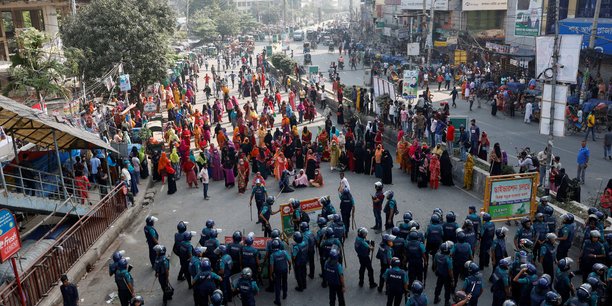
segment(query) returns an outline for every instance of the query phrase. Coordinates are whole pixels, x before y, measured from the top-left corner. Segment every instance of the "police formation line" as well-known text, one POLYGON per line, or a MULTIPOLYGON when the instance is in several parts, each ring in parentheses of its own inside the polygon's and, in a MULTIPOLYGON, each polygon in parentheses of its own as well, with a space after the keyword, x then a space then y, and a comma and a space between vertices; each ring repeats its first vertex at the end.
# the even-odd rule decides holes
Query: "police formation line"
MULTIPOLYGON (((604 305, 611 294, 612 268, 608 268, 612 260, 612 234, 606 234, 602 242, 604 213, 594 208, 590 209, 581 252, 578 261, 583 283, 577 289, 572 285, 574 259, 567 257, 577 230, 572 213, 561 215, 560 229, 545 196, 538 206, 534 220, 524 217, 513 239, 514 250, 507 250, 506 241, 507 227, 496 228, 488 213, 478 213, 472 205, 462 225, 456 222, 458 216, 452 211, 445 213, 439 208, 434 209, 424 233, 410 211, 403 214, 403 222, 384 232, 377 250, 375 240, 368 240, 368 231, 365 227, 358 228, 354 246, 359 262, 359 286, 363 288, 365 275, 367 270, 369 287, 381 293, 385 290, 388 305, 400 305, 404 299, 406 305, 427 305, 429 301, 424 291, 429 263, 436 278, 433 304, 451 305, 451 296, 455 305, 477 305, 480 297, 485 292, 481 268, 492 266, 492 272, 488 279, 494 305, 510 306, 515 305, 604 305), (376 284, 372 263, 375 254, 380 266, 380 274, 376 284)), ((346 288, 344 279, 345 257, 344 241, 351 225, 345 224, 327 196, 320 199, 323 209, 317 220, 317 232, 311 230, 308 222, 301 217, 300 202, 291 198, 295 231, 291 247, 281 239, 281 232, 277 229, 268 230, 270 214, 279 212, 273 210, 274 197, 267 197, 260 212, 260 221, 269 239, 263 252, 254 247, 254 232, 245 236, 239 230, 233 233, 231 242, 226 245, 219 242, 214 220, 207 220, 196 247, 190 242, 198 233, 187 230, 187 222, 178 222, 172 250, 181 260, 177 281, 186 281, 193 294, 194 305, 224 305, 238 295, 243 305, 255 305, 255 299, 266 276, 269 280, 266 290, 274 293, 274 305, 280 305, 287 297, 287 278, 293 266, 297 284, 296 291, 301 292, 307 289, 307 278, 315 279, 315 254, 319 255, 321 285, 329 290, 330 305, 345 305, 344 295, 346 288)), ((165 246, 158 243, 159 235, 154 226, 157 218, 148 216, 144 230, 149 248, 149 258, 161 288, 164 306, 172 298, 174 290, 169 281, 170 265, 165 246)), ((122 305, 142 305, 144 301, 135 295, 128 259, 119 251, 114 253, 109 268, 109 275, 114 275, 122 305)), ((385 200, 386 224, 397 212, 389 202, 394 201, 392 192, 383 193, 383 185, 377 182, 372 202, 385 200)), ((379 233, 382 222, 378 221, 372 228, 379 233)))

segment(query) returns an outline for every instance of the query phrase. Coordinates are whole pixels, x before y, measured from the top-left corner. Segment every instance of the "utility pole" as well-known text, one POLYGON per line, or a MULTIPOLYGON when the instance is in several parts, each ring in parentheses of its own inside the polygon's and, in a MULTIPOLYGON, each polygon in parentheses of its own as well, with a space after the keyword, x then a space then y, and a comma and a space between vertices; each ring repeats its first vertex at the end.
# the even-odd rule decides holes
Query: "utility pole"
POLYGON ((349 0, 349 21, 352 21, 353 19, 353 0, 349 0))
POLYGON ((431 0, 430 14, 429 29, 429 33, 426 41, 426 45, 428 42, 427 63, 427 64, 431 66, 431 60, 433 48, 433 36, 434 16, 434 4, 435 0, 431 0))
POLYGON ((550 188, 549 184, 550 178, 552 155, 554 136, 553 132, 554 126, 555 107, 556 99, 556 90, 558 69, 559 49, 559 22, 560 0, 556 0, 555 14, 556 18, 555 27, 554 42, 552 58, 552 71, 553 71, 551 83, 551 98, 549 130, 547 149, 548 152, 546 162, 546 170, 544 184, 545 194, 549 194, 550 188))
POLYGON ((73 16, 76 15, 77 10, 76 9, 76 0, 70 0, 71 8, 71 12, 73 16))
MULTIPOLYGON (((598 25, 598 18, 599 18, 602 0, 597 0, 596 2, 592 25, 589 40, 588 49, 593 50, 595 46, 595 42, 598 25)), ((587 63, 587 69, 583 77, 583 82, 581 87, 579 103, 581 104, 585 102, 587 93, 589 76, 589 69, 590 63, 587 63)))

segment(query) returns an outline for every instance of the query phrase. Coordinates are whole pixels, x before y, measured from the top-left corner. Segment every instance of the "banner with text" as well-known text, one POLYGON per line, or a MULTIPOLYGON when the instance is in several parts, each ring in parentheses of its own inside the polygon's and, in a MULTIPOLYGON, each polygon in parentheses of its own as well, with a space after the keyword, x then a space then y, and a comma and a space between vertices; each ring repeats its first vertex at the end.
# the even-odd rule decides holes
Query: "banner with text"
POLYGON ((462 11, 471 11, 500 10, 507 10, 507 0, 463 0, 462 11))
POLYGON ((532 215, 536 210, 535 200, 537 188, 538 177, 538 173, 526 173, 528 174, 511 175, 491 176, 487 177, 486 184, 484 204, 484 210, 490 214, 493 220, 504 220, 520 218, 520 217, 532 215))
POLYGON ((541 25, 542 9, 542 0, 517 0, 517 3, 515 19, 515 36, 532 36, 534 37, 539 35, 541 25))
MULTIPOLYGON (((281 224, 281 228, 282 232, 286 234, 289 239, 294 233, 293 221, 292 223, 293 208, 290 204, 286 203, 280 205, 281 224)), ((300 200, 300 206, 303 212, 308 213, 312 224, 315 224, 317 219, 316 216, 316 212, 322 210, 322 205, 317 198, 310 198, 312 199, 300 200)))
POLYGON ((422 10, 425 1, 425 6, 427 10, 431 10, 431 2, 434 2, 434 10, 441 11, 447 11, 449 8, 449 0, 437 0, 433 1, 427 0, 401 0, 400 9, 413 10, 422 10))
POLYGON ((418 76, 419 70, 405 70, 403 74, 402 94, 404 98, 409 99, 415 99, 418 94, 418 76))

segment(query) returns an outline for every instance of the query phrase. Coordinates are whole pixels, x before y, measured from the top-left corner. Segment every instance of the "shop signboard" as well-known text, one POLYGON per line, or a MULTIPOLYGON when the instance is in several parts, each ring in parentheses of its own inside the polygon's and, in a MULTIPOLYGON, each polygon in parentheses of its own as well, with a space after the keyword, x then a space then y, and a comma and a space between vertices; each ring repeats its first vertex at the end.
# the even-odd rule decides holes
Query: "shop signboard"
POLYGON ((425 8, 430 11, 432 2, 434 3, 434 10, 439 11, 445 11, 449 10, 449 0, 437 0, 433 1, 427 0, 401 0, 400 9, 411 10, 423 10, 423 4, 425 1, 425 8))
POLYGON ((131 90, 131 86, 129 74, 124 74, 119 76, 119 84, 121 91, 127 91, 131 90))
POLYGON ((4 262, 19 251, 21 247, 21 242, 17 228, 17 224, 13 214, 7 209, 2 209, 0 212, 0 261, 4 262))
POLYGON ((418 80, 419 70, 405 70, 403 74, 402 90, 402 94, 404 98, 409 99, 415 99, 418 94, 418 80))
MULTIPOLYGON (((285 203, 280 205, 281 225, 281 230, 287 237, 291 237, 294 232, 293 222, 292 224, 293 207, 289 203, 285 203)), ((322 205, 317 198, 310 198, 312 199, 300 200, 300 206, 303 212, 308 213, 311 221, 311 223, 316 223, 316 212, 322 210, 322 205)))
POLYGON ((542 15, 542 0, 517 0, 516 6, 515 23, 515 36, 538 36, 540 32, 542 15))
POLYGON ((491 215, 493 221, 503 221, 517 219, 527 216, 533 216, 536 209, 536 196, 539 173, 526 173, 524 174, 518 174, 494 176, 488 176, 486 179, 485 194, 483 210, 491 215))
POLYGON ((507 10, 507 0, 463 0, 462 11, 480 11, 501 10, 507 10))

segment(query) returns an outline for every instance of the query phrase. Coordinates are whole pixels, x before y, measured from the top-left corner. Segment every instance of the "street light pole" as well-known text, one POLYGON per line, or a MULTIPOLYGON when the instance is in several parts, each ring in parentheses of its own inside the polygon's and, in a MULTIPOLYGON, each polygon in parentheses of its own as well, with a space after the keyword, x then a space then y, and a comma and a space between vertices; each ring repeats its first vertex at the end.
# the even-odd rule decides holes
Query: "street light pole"
POLYGON ((434 15, 434 4, 435 0, 431 0, 430 16, 429 27, 429 32, 428 37, 426 43, 430 42, 429 47, 428 45, 427 59, 427 63, 430 67, 431 65, 431 60, 433 48, 433 35, 434 15), (431 42, 429 41, 431 38, 431 42))
POLYGON ((547 147, 546 170, 544 184, 545 194, 549 194, 550 188, 550 178, 552 155, 554 136, 554 122, 555 114, 556 92, 559 52, 559 22, 560 0, 555 0, 556 2, 555 14, 556 18, 555 27, 554 42, 552 58, 552 66, 551 95, 551 100, 549 124, 549 131, 547 147))

